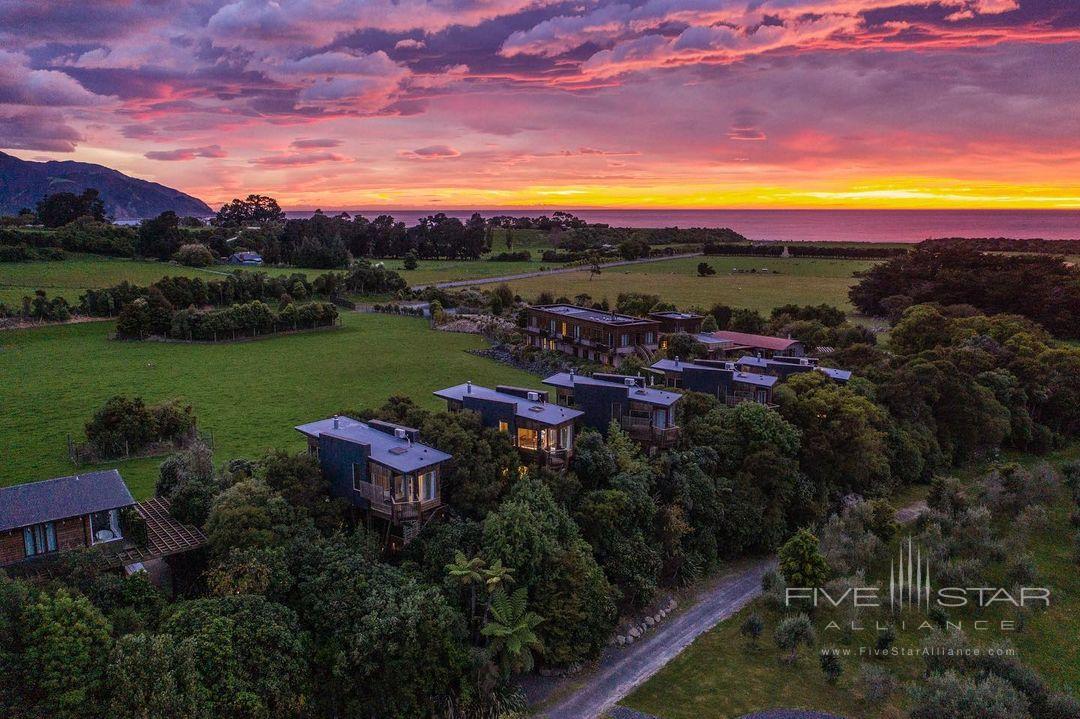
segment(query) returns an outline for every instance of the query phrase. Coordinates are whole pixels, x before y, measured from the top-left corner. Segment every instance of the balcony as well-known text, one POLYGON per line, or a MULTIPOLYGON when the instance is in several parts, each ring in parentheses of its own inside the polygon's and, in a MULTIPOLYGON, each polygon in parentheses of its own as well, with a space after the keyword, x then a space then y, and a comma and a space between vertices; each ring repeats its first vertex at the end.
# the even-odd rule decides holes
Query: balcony
POLYGON ((354 490, 363 498, 369 502, 372 511, 376 514, 397 524, 415 520, 442 505, 441 498, 437 497, 432 499, 420 500, 401 500, 395 499, 390 491, 369 482, 357 482, 354 486, 354 490))
POLYGON ((724 398, 724 403, 728 406, 734 407, 740 404, 748 402, 761 404, 767 408, 772 409, 777 409, 779 405, 767 402, 762 402, 753 397, 732 395, 729 395, 724 398))
POLYGON ((678 426, 666 427, 659 427, 653 424, 651 418, 624 416, 620 420, 621 427, 635 440, 660 447, 666 447, 674 445, 678 439, 680 430, 678 426))

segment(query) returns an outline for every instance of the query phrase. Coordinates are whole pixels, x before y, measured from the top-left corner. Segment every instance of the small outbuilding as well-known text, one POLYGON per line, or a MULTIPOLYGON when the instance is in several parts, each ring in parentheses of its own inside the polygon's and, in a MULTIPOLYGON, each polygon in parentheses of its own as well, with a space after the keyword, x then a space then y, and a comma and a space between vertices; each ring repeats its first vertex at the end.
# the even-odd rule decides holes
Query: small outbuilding
POLYGON ((259 253, 251 251, 243 251, 232 254, 227 260, 228 264, 246 266, 261 266, 263 263, 263 259, 259 253))

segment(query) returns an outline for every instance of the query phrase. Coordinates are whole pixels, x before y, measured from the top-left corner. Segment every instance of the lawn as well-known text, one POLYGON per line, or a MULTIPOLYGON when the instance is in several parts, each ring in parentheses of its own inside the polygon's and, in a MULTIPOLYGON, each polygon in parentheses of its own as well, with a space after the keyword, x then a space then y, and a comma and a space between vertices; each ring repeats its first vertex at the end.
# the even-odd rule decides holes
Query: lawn
MULTIPOLYGON (((180 396, 193 404, 201 429, 213 432, 218 460, 257 456, 268 448, 301 449, 304 445, 292 426, 348 409, 377 406, 392 394, 407 395, 431 409, 443 406, 430 392, 468 379, 483 384, 537 385, 536 377, 464 352, 484 345, 478 336, 431 331, 422 319, 344 312, 340 329, 227 344, 199 345, 109 341, 112 323, 102 322, 0 332, 0 445, 3 449, 0 486, 67 474, 74 470, 66 455, 66 434, 78 437, 94 411, 112 394, 140 395, 149 403, 180 396)), ((160 458, 109 464, 119 468, 138 498, 151 494, 160 458)))
POLYGON ((825 303, 851 310, 846 292, 856 282, 851 273, 873 266, 867 261, 812 259, 773 259, 723 256, 719 257, 677 259, 608 269, 593 277, 587 269, 553 276, 523 279, 510 283, 515 292, 530 300, 544 290, 573 299, 579 293, 587 293, 595 300, 606 298, 613 303, 620 292, 638 292, 654 294, 681 307, 709 307, 716 303, 765 311, 784 303, 813 304, 825 303), (700 261, 707 261, 717 272, 713 277, 698 277, 697 266, 700 261), (745 270, 737 273, 733 269, 745 270))
MULTIPOLYGON (((775 707, 798 708, 830 712, 855 719, 876 719, 890 715, 887 710, 864 703, 855 695, 853 679, 861 663, 880 662, 907 683, 918 681, 925 666, 922 657, 899 656, 876 660, 857 657, 858 647, 873 642, 861 633, 845 637, 841 631, 822 629, 831 617, 843 625, 845 620, 839 612, 824 612, 813 620, 820 640, 814 651, 803 648, 800 659, 793 665, 782 661, 771 636, 779 615, 760 598, 701 637, 674 660, 623 701, 624 705, 668 719, 726 719, 775 707), (835 686, 824 681, 816 652, 825 647, 850 650, 853 655, 841 657, 845 672, 835 686), (754 648, 739 633, 740 625, 752 611, 765 618, 765 632, 754 648)), ((1018 658, 1040 672, 1050 685, 1059 689, 1080 688, 1080 649, 1075 638, 1080 635, 1080 580, 1072 555, 1072 537, 1075 530, 1070 526, 1067 502, 1061 501, 1051 509, 1051 528, 1030 538, 1025 548, 1036 562, 1038 578, 1034 586, 1050 586, 1052 593, 1051 607, 1030 613, 1023 631, 1002 632, 997 629, 999 619, 1016 619, 1011 612, 999 608, 967 611, 950 610, 951 621, 963 620, 969 637, 980 640, 979 632, 971 631, 971 619, 986 619, 995 630, 986 632, 986 640, 1008 639, 1015 646, 1018 658)), ((917 647, 921 633, 916 629, 924 619, 921 613, 904 611, 907 629, 899 629, 896 647, 917 647)), ((990 565, 988 584, 1002 587, 1001 565, 990 565)), ((1077 458, 1080 448, 1075 446, 1050 458, 1053 462, 1077 458)), ((870 579, 888 577, 887 563, 868 573, 870 579)), ((890 701, 896 709, 906 707, 903 690, 890 701)), ((875 614, 863 614, 863 625, 874 627, 875 614)), ((961 477, 971 483, 979 473, 970 469, 961 477)), ((876 618, 883 622, 898 622, 886 612, 876 618)), ((1044 458, 1012 457, 1027 464, 1044 458)), ((903 541, 908 533, 902 531, 897 541, 903 541)))
POLYGON ((32 296, 37 288, 44 289, 50 297, 60 296, 77 305, 80 295, 88 288, 99 288, 111 286, 126 280, 135 284, 144 285, 151 283, 166 275, 200 276, 206 279, 211 279, 221 276, 210 270, 185 267, 167 263, 88 255, 69 254, 68 259, 60 261, 48 261, 0 264, 0 301, 9 304, 19 304, 23 296, 32 296))
MULTIPOLYGON (((180 275, 213 279, 235 270, 263 272, 272 276, 304 273, 311 279, 330 270, 325 269, 264 267, 253 268, 218 265, 208 268, 190 268, 169 263, 87 255, 70 254, 66 260, 0 264, 0 302, 17 306, 24 296, 32 296, 37 288, 45 289, 50 297, 60 296, 75 304, 86 289, 112 286, 124 280, 140 285, 147 285, 166 275, 180 275)), ((416 270, 404 271, 402 259, 375 260, 400 273, 410 285, 479 278, 484 278, 535 271, 544 264, 536 260, 524 262, 421 260, 416 270)))

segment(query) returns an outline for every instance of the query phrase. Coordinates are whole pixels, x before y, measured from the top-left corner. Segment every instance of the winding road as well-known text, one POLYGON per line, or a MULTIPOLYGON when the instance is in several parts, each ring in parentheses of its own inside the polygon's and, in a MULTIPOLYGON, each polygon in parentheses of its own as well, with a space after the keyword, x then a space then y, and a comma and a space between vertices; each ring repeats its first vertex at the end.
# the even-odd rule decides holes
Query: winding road
POLYGON ((605 650, 598 669, 588 678, 585 686, 549 707, 537 715, 551 719, 587 719, 601 716, 625 696, 673 659, 699 636, 736 612, 761 592, 761 579, 767 570, 775 566, 775 559, 758 560, 750 566, 723 576, 698 597, 694 605, 664 622, 651 634, 628 647, 611 647, 605 650))
MULTIPOLYGON (((604 652, 596 669, 586 677, 574 677, 567 681, 585 682, 580 688, 554 701, 534 715, 548 719, 594 719, 605 715, 619 701, 661 669, 699 636, 734 614, 761 593, 761 578, 771 568, 776 567, 776 560, 770 556, 722 576, 695 598, 693 605, 662 623, 647 637, 627 647, 608 647, 604 652)), ((900 524, 909 524, 927 509, 926 503, 921 501, 899 509, 895 515, 900 524)), ((549 692, 549 696, 559 692, 556 686, 549 692)))

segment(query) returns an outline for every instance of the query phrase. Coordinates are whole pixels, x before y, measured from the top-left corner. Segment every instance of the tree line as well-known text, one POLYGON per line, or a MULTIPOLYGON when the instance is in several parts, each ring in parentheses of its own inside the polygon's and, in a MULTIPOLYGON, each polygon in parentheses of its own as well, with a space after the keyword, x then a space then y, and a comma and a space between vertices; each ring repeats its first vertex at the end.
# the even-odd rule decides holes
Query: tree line
POLYGON ((1080 270, 1065 262, 1062 257, 1050 255, 1006 255, 987 253, 964 246, 930 244, 873 267, 861 274, 861 280, 849 292, 852 303, 865 314, 897 318, 907 307, 934 301, 946 305, 967 305, 970 312, 1017 314, 1037 322, 1059 338, 1080 338, 1080 270))

